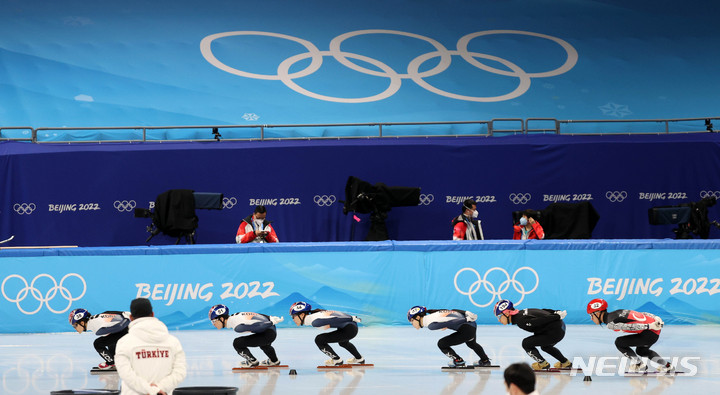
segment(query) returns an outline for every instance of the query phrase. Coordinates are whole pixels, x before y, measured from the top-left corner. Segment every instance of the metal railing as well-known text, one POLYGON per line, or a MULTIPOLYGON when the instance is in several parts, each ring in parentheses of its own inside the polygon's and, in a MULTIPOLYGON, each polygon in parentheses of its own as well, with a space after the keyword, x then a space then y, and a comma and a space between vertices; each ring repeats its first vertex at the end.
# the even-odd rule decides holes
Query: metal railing
POLYGON ((160 126, 94 127, 0 127, 0 140, 25 141, 36 143, 84 143, 204 141, 234 141, 310 139, 351 139, 449 136, 453 137, 468 136, 486 137, 519 134, 598 135, 619 134, 657 134, 713 132, 713 122, 720 124, 720 117, 704 117, 700 118, 626 120, 558 120, 554 118, 498 118, 487 121, 362 123, 326 124, 231 125, 160 126))

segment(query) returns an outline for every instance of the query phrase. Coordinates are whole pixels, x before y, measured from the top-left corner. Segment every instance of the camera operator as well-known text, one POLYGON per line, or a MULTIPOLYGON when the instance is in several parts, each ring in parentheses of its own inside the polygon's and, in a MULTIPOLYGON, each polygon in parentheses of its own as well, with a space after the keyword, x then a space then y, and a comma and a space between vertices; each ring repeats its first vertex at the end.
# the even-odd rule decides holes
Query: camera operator
POLYGON ((261 205, 255 207, 255 209, 252 215, 244 218, 239 227, 236 236, 236 243, 275 243, 279 241, 274 229, 266 218, 267 213, 265 207, 261 205))

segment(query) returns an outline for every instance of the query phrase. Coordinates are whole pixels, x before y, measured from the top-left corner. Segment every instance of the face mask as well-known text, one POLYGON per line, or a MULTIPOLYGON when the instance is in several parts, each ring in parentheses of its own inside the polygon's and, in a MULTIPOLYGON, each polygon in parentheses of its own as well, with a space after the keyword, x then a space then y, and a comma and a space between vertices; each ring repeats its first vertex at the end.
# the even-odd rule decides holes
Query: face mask
POLYGON ((478 219, 478 215, 479 215, 477 210, 474 210, 472 214, 472 218, 476 219, 477 217, 478 219))
POLYGON ((526 217, 522 217, 519 222, 521 226, 523 226, 527 225, 528 222, 526 217))
POLYGON ((256 229, 261 230, 263 229, 263 220, 259 220, 257 218, 254 222, 256 229))

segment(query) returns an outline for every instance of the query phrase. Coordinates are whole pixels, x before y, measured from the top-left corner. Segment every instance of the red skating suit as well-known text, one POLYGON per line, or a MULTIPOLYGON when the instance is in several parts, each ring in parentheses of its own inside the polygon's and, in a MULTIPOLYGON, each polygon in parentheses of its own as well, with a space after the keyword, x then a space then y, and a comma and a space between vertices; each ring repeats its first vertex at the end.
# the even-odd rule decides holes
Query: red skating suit
MULTIPOLYGON (((654 322, 655 322, 656 316, 649 313, 638 312, 630 310, 617 310, 612 312, 607 312, 607 325, 608 329, 630 333, 640 333, 646 330, 649 330, 648 326, 654 322)), ((659 336, 661 330, 650 330, 659 336)))
POLYGON ((269 317, 262 314, 250 312, 239 312, 229 316, 226 327, 233 328, 235 332, 242 333, 260 333, 270 328, 274 329, 274 324, 270 321, 269 317))
POLYGON ((105 312, 91 316, 87 323, 87 330, 93 332, 98 336, 105 336, 110 334, 119 332, 127 328, 130 322, 130 312, 110 311, 105 311, 105 312))

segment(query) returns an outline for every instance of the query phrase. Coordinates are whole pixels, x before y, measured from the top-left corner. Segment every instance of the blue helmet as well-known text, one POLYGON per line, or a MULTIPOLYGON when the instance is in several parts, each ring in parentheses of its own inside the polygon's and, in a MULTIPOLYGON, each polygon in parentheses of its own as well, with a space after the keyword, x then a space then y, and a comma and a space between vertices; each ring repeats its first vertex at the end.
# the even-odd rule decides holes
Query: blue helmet
POLYGON ((301 301, 294 303, 291 307, 289 312, 291 316, 296 315, 303 312, 307 312, 311 311, 311 305, 305 302, 301 301))
POLYGON ((494 309, 494 313, 496 317, 502 315, 502 313, 506 310, 514 310, 514 307, 512 302, 508 300, 500 300, 495 304, 494 309))
POLYGON ((227 316, 229 315, 229 311, 228 307, 222 304, 218 304, 211 307, 208 314, 209 318, 211 321, 216 319, 219 317, 223 316, 227 316))
POLYGON ((87 310, 80 308, 72 310, 69 314, 69 323, 73 326, 74 326, 79 322, 89 319, 90 315, 90 314, 87 310))
POLYGON ((407 317, 409 322, 412 322, 412 319, 417 316, 426 313, 427 310, 425 306, 414 306, 408 310, 407 317))

